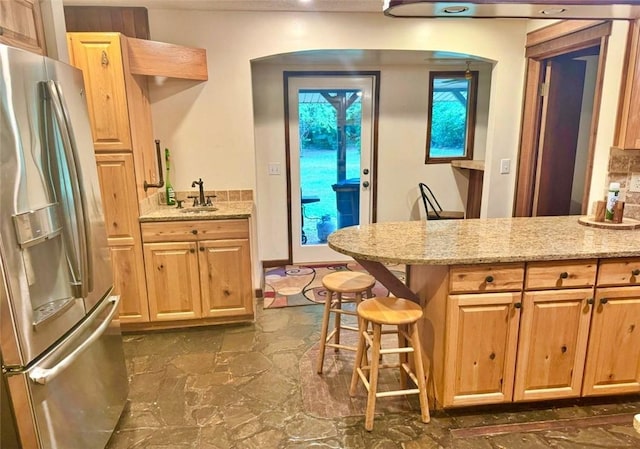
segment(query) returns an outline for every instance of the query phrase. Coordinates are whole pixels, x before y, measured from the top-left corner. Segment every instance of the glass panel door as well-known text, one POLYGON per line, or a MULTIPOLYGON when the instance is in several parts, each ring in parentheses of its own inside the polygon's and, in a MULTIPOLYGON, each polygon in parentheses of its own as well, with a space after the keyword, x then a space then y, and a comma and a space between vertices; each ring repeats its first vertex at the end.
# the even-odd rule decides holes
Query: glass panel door
POLYGON ((292 230, 293 263, 343 260, 344 256, 330 249, 326 244, 328 235, 336 229, 370 222, 371 201, 372 103, 373 77, 297 77, 289 78, 289 121, 291 166, 292 230))

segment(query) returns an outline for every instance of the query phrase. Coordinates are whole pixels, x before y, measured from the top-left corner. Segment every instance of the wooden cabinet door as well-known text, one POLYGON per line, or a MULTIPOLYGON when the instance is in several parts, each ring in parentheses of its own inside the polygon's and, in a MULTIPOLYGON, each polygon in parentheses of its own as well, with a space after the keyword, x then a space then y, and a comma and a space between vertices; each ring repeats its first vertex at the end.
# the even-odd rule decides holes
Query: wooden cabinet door
POLYGON ((536 400, 575 397, 580 396, 592 306, 588 302, 593 296, 593 289, 569 289, 559 290, 525 292, 523 298, 514 395, 514 401, 536 400))
POLYGON ((90 120, 93 135, 95 152, 132 150, 127 102, 120 37, 118 33, 68 33, 67 38, 69 51, 70 63, 83 71, 84 81, 90 120))
POLYGON ((1 0, 0 5, 0 43, 20 48, 40 54, 46 55, 44 30, 40 12, 39 0, 1 0))
POLYGON ((207 240, 198 242, 199 251, 200 278, 202 290, 203 316, 218 317, 248 315, 253 313, 253 298, 251 276, 249 239, 231 239, 229 240, 207 240))
POLYGON ((149 312, 147 300, 147 293, 146 284, 144 276, 144 266, 142 257, 141 248, 131 245, 118 245, 110 247, 110 251, 114 276, 114 293, 119 294, 121 297, 119 316, 121 323, 136 323, 149 321, 149 312))
POLYGON ((521 292, 513 293, 497 293, 450 295, 447 304, 447 330, 446 334, 444 406, 472 405, 507 402, 511 401, 515 368, 520 309, 514 306, 520 302, 521 292))
POLYGON ((144 244, 145 267, 149 297, 149 306, 151 321, 182 320, 200 318, 201 314, 200 289, 198 271, 198 258, 196 254, 196 243, 190 242, 170 242, 166 243, 154 243, 144 244))
POLYGON ((149 322, 149 315, 140 230, 138 219, 138 204, 136 194, 135 179, 132 154, 128 153, 119 154, 96 154, 96 160, 104 213, 106 230, 111 254, 114 273, 114 284, 116 293, 121 294, 120 318, 123 323, 149 322))
POLYGON ((640 287, 597 288, 590 334, 584 378, 583 395, 590 396, 640 392, 640 287))

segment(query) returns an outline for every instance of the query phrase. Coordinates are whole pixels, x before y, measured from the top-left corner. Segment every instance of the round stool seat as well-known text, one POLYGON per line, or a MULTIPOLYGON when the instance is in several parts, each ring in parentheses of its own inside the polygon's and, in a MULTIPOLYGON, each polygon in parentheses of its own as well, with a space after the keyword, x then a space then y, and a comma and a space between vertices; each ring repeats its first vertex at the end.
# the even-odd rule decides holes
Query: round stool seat
POLYGON ((337 271, 323 277, 322 282, 325 289, 338 293, 354 293, 366 290, 373 287, 376 281, 374 277, 365 273, 349 271, 337 271))
POLYGON ((419 305, 411 301, 405 299, 392 297, 376 297, 371 300, 361 302, 357 307, 357 312, 359 316, 368 321, 381 324, 390 325, 396 325, 409 324, 415 322, 421 318, 423 314, 422 309, 419 305))

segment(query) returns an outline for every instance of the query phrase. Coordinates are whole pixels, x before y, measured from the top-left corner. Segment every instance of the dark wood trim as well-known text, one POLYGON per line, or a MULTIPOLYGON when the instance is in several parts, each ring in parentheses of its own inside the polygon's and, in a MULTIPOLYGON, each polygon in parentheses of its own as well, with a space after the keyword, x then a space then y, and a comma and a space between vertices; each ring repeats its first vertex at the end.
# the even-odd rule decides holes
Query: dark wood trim
POLYGON ((631 142, 627 145, 627 133, 629 118, 629 114, 632 98, 631 94, 634 90, 635 72, 634 67, 638 66, 637 60, 640 53, 640 19, 634 21, 630 21, 627 36, 627 44, 625 52, 623 67, 627 68, 623 71, 620 86, 620 96, 618 104, 617 115, 614 137, 614 142, 613 146, 619 148, 633 148, 635 145, 631 142))
POLYGON ((563 21, 545 28, 546 40, 542 43, 527 48, 527 68, 520 137, 519 153, 514 196, 513 216, 531 216, 533 211, 534 190, 540 129, 540 116, 541 106, 540 87, 543 83, 545 59, 600 45, 599 65, 594 96, 594 108, 590 131, 588 171, 585 181, 585 190, 583 194, 583 212, 587 206, 593 162, 599 107, 601 102, 603 77, 608 37, 611 31, 611 21, 602 22, 596 21, 597 25, 567 34, 567 24, 563 21))
POLYGON ((466 150, 465 156, 448 158, 430 157, 431 130, 434 89, 434 80, 437 78, 451 77, 452 78, 465 78, 465 71, 429 71, 429 78, 428 114, 426 136, 425 164, 432 164, 449 163, 453 160, 469 160, 473 159, 474 142, 476 121, 477 97, 479 71, 471 71, 471 77, 469 85, 469 89, 467 105, 467 118, 465 146, 466 150))
POLYGON ((531 32, 527 34, 525 47, 528 48, 575 32, 598 25, 604 22, 599 20, 568 20, 550 25, 531 32))
MULTIPOLYGON (((407 299, 420 304, 420 297, 408 287, 408 279, 406 284, 399 279, 381 262, 354 258, 363 268, 390 291, 395 297, 407 299)), ((409 267, 407 267, 407 274, 408 276, 409 267)))
POLYGON ((287 259, 283 259, 281 260, 266 260, 262 261, 262 269, 272 268, 286 265, 291 263, 291 261, 287 259))
POLYGON ((346 77, 369 76, 373 77, 374 81, 373 90, 372 94, 374 103, 373 107, 372 132, 372 156, 371 181, 372 197, 371 212, 372 222, 377 222, 377 201, 378 147, 379 106, 380 98, 380 71, 287 71, 283 71, 284 111, 285 151, 286 168, 287 212, 288 246, 288 259, 287 263, 292 263, 293 259, 292 238, 292 228, 291 179, 291 150, 289 134, 289 99, 288 90, 289 78, 298 77, 346 77))
POLYGON ((120 32, 126 36, 141 39, 150 39, 148 13, 146 7, 121 7, 99 6, 64 6, 64 13, 66 28, 66 32, 120 32))
POLYGON ((291 166, 290 145, 289 108, 288 81, 291 73, 298 73, 285 71, 283 75, 283 87, 284 109, 285 157, 286 196, 287 208, 287 222, 288 244, 288 258, 287 263, 291 263, 293 259, 292 240, 292 215, 291 182, 291 166))
POLYGON ((465 218, 469 219, 474 218, 480 218, 482 194, 483 187, 484 171, 474 170, 468 170, 469 174, 468 181, 468 188, 466 209, 465 214, 465 218))
MULTIPOLYGON (((583 29, 579 31, 569 34, 563 34, 558 37, 527 48, 525 54, 527 58, 544 59, 599 45, 602 38, 611 34, 611 29, 612 25, 610 21, 606 21, 590 28, 583 29)), ((561 26, 559 32, 563 33, 564 31, 561 26)))

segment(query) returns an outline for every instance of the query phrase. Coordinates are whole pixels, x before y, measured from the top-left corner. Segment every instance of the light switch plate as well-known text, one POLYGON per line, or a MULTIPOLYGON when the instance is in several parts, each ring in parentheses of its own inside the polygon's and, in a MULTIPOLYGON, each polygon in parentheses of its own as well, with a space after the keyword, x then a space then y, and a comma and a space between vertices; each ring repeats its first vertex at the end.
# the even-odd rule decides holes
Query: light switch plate
POLYGON ((640 192, 640 173, 631 173, 628 191, 633 192, 640 192))
POLYGON ((279 175, 281 174, 280 163, 269 163, 268 166, 268 171, 269 175, 279 175))
POLYGON ((503 174, 508 174, 510 171, 510 159, 501 159, 500 162, 500 173, 503 174))

